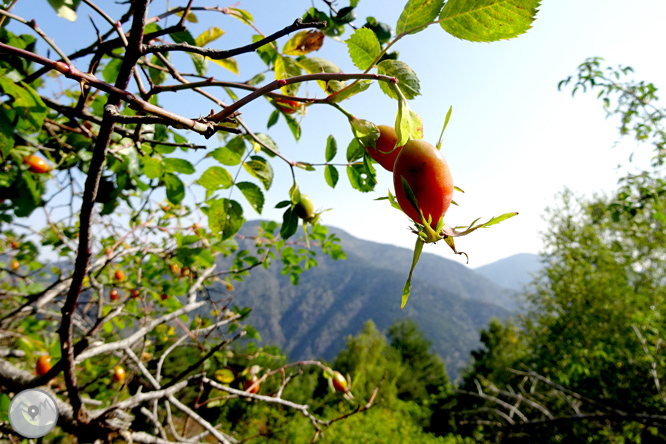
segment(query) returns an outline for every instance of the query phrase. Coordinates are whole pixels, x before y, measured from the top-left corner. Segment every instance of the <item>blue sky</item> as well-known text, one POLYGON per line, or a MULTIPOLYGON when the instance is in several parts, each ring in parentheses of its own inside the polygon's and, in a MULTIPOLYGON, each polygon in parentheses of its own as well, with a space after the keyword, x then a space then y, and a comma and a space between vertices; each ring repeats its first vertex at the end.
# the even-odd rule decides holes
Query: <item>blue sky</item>
MULTIPOLYGON (((425 139, 436 144, 448 106, 453 106, 453 115, 446 132, 442 150, 449 163, 456 184, 467 192, 453 197, 461 207, 451 207, 445 221, 451 225, 464 225, 479 217, 485 218, 516 210, 521 215, 499 225, 457 240, 457 247, 470 255, 469 267, 477 267, 520 252, 538 253, 542 247, 539 233, 547 228, 542 218, 545 207, 557 205, 557 195, 566 187, 583 196, 612 191, 620 174, 616 168, 619 163, 626 164, 631 150, 649 151, 649 147, 638 147, 628 139, 617 145, 617 121, 606 118, 600 103, 591 94, 571 97, 570 90, 558 93, 557 82, 576 72, 576 67, 588 56, 602 56, 609 65, 632 65, 637 77, 662 86, 666 68, 660 49, 666 37, 666 2, 655 0, 640 0, 630 3, 617 0, 544 0, 531 31, 513 40, 493 43, 471 43, 454 38, 435 25, 418 34, 406 37, 396 45, 401 60, 410 65, 420 78, 422 95, 409 104, 424 119, 425 139)), ((408 231, 408 219, 384 201, 374 201, 392 189, 392 175, 381 170, 375 193, 361 194, 351 188, 341 167, 341 180, 334 191, 325 183, 322 168, 313 173, 298 170, 297 180, 302 191, 311 196, 317 208, 333 208, 323 215, 323 223, 343 229, 360 238, 412 248, 415 236, 408 231)), ((344 162, 344 151, 352 136, 346 120, 341 114, 328 106, 310 107, 304 120, 302 139, 296 143, 283 120, 268 132, 290 159, 323 163, 326 138, 332 134, 338 142, 339 154, 335 161, 344 162)), ((104 31, 109 26, 85 5, 79 7, 79 20, 73 24, 52 14, 50 7, 35 8, 35 0, 20 0, 12 11, 27 19, 33 18, 68 53, 89 42, 92 35, 89 13, 104 31)), ((311 6, 311 1, 245 1, 238 6, 253 13, 257 26, 267 35, 287 25, 311 6)), ((342 104, 355 115, 379 124, 393 124, 397 105, 374 85, 365 93, 342 104)), ((224 50, 249 43, 253 31, 225 15, 198 13, 199 23, 189 25, 194 36, 215 25, 227 33, 210 46, 224 50)), ((394 27, 405 3, 373 0, 361 0, 357 9, 359 27, 369 14, 394 27)), ((261 217, 281 220, 281 211, 270 209, 286 197, 291 183, 291 174, 285 164, 274 163, 276 176, 261 217)), ((212 105, 193 94, 178 92, 160 102, 167 108, 191 117, 209 113, 212 105)), ((264 67, 255 54, 247 54, 237 57, 241 72, 239 77, 211 64, 209 74, 221 79, 246 81, 264 67)), ((335 62, 346 72, 355 72, 343 43, 327 39, 320 52, 311 54, 335 62)), ((272 109, 261 99, 242 109, 244 118, 255 132, 266 132, 266 122, 272 109)), ((423 249, 456 261, 462 261, 443 244, 423 249)), ((238 192, 235 197, 244 204, 247 218, 259 218, 238 192)), ((220 143, 191 135, 190 140, 216 148, 220 143)), ((26 27, 13 22, 10 29, 22 33, 31 31, 26 27)), ((152 14, 162 13, 162 2, 153 2, 152 14)), ((308 86, 308 94, 323 96, 316 85, 308 86)), ((101 7, 117 8, 114 3, 99 1, 101 7)), ((192 70, 190 60, 183 60, 184 71, 192 70)), ((194 2, 198 5, 216 6, 219 2, 194 2)), ((229 103, 228 99, 220 89, 214 92, 229 103)), ((171 8, 187 2, 169 1, 171 8)), ((323 2, 314 2, 319 9, 325 9, 323 2)), ((44 54, 46 46, 40 42, 39 49, 44 54)), ((82 70, 88 65, 75 63, 82 70)))

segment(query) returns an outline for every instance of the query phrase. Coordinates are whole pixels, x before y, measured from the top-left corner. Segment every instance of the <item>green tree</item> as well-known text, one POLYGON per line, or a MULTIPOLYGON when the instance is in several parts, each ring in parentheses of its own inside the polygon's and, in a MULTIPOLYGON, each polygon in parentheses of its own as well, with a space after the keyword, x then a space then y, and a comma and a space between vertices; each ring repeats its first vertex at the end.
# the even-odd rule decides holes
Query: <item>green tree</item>
POLYGON ((465 432, 484 431, 485 436, 516 442, 666 442, 666 395, 662 382, 666 376, 664 302, 666 295, 666 229, 663 209, 666 202, 662 167, 664 130, 662 120, 665 111, 656 105, 656 86, 644 82, 618 81, 629 69, 598 69, 599 59, 590 59, 580 66, 579 80, 574 89, 581 87, 599 88, 607 111, 621 116, 621 134, 632 133, 639 140, 650 141, 656 151, 651 166, 639 174, 629 174, 621 179, 619 189, 608 197, 578 199, 565 190, 560 206, 549 210, 549 228, 544 236, 543 269, 524 295, 526 312, 521 318, 519 330, 493 323, 485 333, 485 350, 474 353, 471 368, 460 391, 457 418, 458 424, 474 424, 465 432))

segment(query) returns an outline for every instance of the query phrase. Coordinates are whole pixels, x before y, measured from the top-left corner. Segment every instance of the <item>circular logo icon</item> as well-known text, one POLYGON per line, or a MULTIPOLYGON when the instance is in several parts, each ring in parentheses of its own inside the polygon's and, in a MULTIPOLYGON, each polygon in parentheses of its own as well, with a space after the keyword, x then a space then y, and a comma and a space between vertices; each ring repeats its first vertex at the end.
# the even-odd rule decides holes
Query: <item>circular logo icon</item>
POLYGON ((8 415, 11 426, 17 433, 27 438, 41 438, 51 431, 55 427, 59 415, 55 399, 45 391, 38 389, 29 389, 19 392, 10 402, 8 415))

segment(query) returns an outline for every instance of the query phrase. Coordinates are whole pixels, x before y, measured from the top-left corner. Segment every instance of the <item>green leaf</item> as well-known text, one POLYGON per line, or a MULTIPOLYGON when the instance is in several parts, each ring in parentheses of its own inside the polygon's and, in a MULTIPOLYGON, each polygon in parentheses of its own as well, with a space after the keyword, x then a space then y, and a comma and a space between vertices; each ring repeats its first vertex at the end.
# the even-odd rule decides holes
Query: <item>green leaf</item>
POLYGON ((291 205, 283 214, 283 222, 280 231, 280 236, 285 240, 294 235, 298 229, 299 219, 295 211, 291 205))
MULTIPOLYGON (((168 72, 154 68, 149 66, 148 69, 148 73, 151 80, 155 85, 159 85, 165 82, 168 78, 168 72)), ((154 54, 151 58, 151 64, 162 67, 164 67, 163 61, 154 54)), ((168 53, 164 54, 167 60, 171 59, 168 53)), ((109 82, 110 83, 115 83, 115 77, 109 82)), ((114 74, 117 76, 117 72, 114 74)), ((119 62, 122 63, 122 61, 119 62)))
MULTIPOLYGON (((295 76, 301 75, 301 68, 295 59, 278 55, 274 65, 276 80, 285 79, 295 76)), ((287 95, 296 95, 300 87, 300 84, 289 84, 280 88, 282 92, 287 95)))
POLYGON ((116 81, 120 68, 122 61, 121 59, 116 59, 114 58, 105 66, 102 72, 102 75, 105 82, 113 85, 116 81))
POLYGON ((81 0, 48 0, 49 3, 59 16, 68 20, 72 22, 76 21, 77 17, 76 10, 81 0))
MULTIPOLYGON (((257 138, 265 145, 272 149, 275 153, 279 152, 279 148, 272 138, 268 135, 263 133, 256 133, 257 138)), ((252 143, 256 153, 262 150, 268 155, 273 157, 274 153, 267 150, 264 147, 252 140, 252 143)))
POLYGON ((155 159, 147 156, 142 157, 143 167, 143 171, 146 176, 151 179, 155 179, 161 177, 165 172, 165 167, 159 159, 155 159))
POLYGON ((222 167, 218 166, 214 166, 207 169, 202 175, 198 181, 199 184, 211 192, 219 189, 227 189, 233 185, 233 179, 230 173, 222 167))
POLYGON ((348 162, 352 162, 357 160, 361 158, 364 154, 366 150, 359 142, 355 137, 349 144, 347 149, 346 156, 348 162))
POLYGON ((369 80, 361 80, 329 96, 327 100, 331 103, 338 103, 352 96, 364 91, 369 88, 372 82, 369 80))
POLYGON ((260 188, 260 187, 253 183, 249 182, 239 182, 235 184, 241 191, 252 207, 260 214, 261 214, 263 207, 265 201, 263 193, 260 188))
POLYGON ((281 114, 279 110, 275 109, 271 114, 267 123, 267 129, 270 128, 278 122, 280 114, 281 114))
MULTIPOLYGON (((255 51, 269 68, 276 60, 279 55, 271 44, 264 44, 255 51)), ((253 44, 263 39, 263 36, 259 35, 253 35, 252 38, 253 44)))
POLYGON ((216 149, 210 153, 212 157, 223 165, 232 166, 240 164, 241 160, 241 156, 238 152, 233 150, 228 147, 222 147, 216 149))
POLYGON ((216 40, 224 34, 224 31, 216 27, 211 27, 198 36, 195 40, 195 45, 201 47, 207 46, 205 45, 216 40))
POLYGON ((0 90, 14 99, 12 103, 9 104, 20 120, 16 127, 30 133, 39 131, 41 128, 48 109, 35 90, 28 85, 23 83, 17 84, 8 78, 0 75, 0 90))
POLYGON ((370 179, 364 166, 365 165, 347 165, 347 172, 350 183, 353 188, 362 192, 368 192, 373 191, 375 186, 375 182, 370 179))
POLYGON ((530 29, 541 0, 449 0, 442 10, 439 18, 442 28, 452 35, 460 39, 476 42, 491 42, 503 39, 509 39, 524 33, 530 29))
POLYGON ((325 155, 326 162, 331 162, 335 156, 337 152, 337 144, 335 139, 332 134, 328 136, 326 148, 325 155))
POLYGON ((169 34, 175 43, 186 43, 192 46, 197 46, 195 40, 189 31, 185 30, 185 31, 176 32, 172 33, 169 34))
POLYGON ((243 214, 241 205, 235 201, 227 199, 220 199, 213 202, 208 211, 208 221, 211 232, 222 240, 232 237, 241 228, 245 221, 243 214))
MULTIPOLYGON (((329 61, 318 57, 314 57, 310 58, 304 58, 298 61, 298 65, 304 69, 308 74, 329 73, 342 73, 341 69, 336 65, 329 61)), ((346 82, 342 81, 332 80, 327 82, 322 80, 317 80, 317 84, 328 94, 332 94, 342 89, 346 86, 346 82)))
POLYGON ((375 147, 376 141, 379 137, 380 132, 376 125, 367 120, 355 118, 349 120, 354 135, 361 145, 375 147))
POLYGON ((371 67, 373 62, 379 55, 381 51, 380 44, 374 32, 367 28, 358 28, 346 41, 349 54, 353 62, 359 69, 364 71, 371 67))
POLYGON ((440 12, 445 0, 409 0, 398 20, 396 28, 396 32, 398 35, 403 33, 412 34, 416 33, 424 29, 426 25, 432 22, 436 19, 440 12))
POLYGON ((406 99, 400 99, 399 102, 398 111, 396 115, 395 130, 397 138, 396 146, 404 146, 411 137, 412 129, 412 121, 410 118, 410 109, 406 99))
POLYGON ((503 221, 518 215, 518 212, 509 212, 511 213, 506 213, 500 216, 491 218, 488 222, 476 225, 473 225, 480 219, 477 219, 468 226, 465 230, 461 231, 457 231, 457 228, 465 228, 463 227, 456 227, 456 229, 452 228, 447 225, 444 225, 442 230, 444 234, 450 237, 458 237, 466 235, 480 228, 486 228, 490 226, 498 224, 503 221))
POLYGON ((188 161, 184 159, 176 158, 164 158, 163 160, 165 168, 167 172, 175 172, 183 174, 194 174, 195 170, 194 166, 188 161))
POLYGON ((14 135, 13 137, 14 126, 4 110, 0 106, 0 162, 4 162, 9 154, 14 145, 14 135))
POLYGON ((281 114, 283 115, 296 141, 300 140, 301 133, 301 129, 299 121, 293 116, 288 114, 281 114))
POLYGON ((320 49, 323 43, 324 36, 323 32, 316 30, 305 30, 297 33, 288 41, 284 44, 282 53, 285 55, 302 56, 314 51, 316 51, 320 49))
POLYGON ((171 203, 175 204, 179 204, 185 196, 185 192, 184 185, 180 179, 176 176, 170 173, 165 173, 163 177, 166 187, 166 194, 167 198, 171 203))
POLYGON ((327 183, 331 188, 335 188, 336 185, 339 179, 339 174, 336 168, 332 165, 326 165, 325 170, 325 179, 327 183))
MULTIPOLYGON (((408 65, 401 61, 397 60, 384 60, 377 65, 379 74, 394 77, 398 79, 398 86, 404 95, 406 99, 411 100, 420 94, 420 83, 418 78, 413 70, 408 65)), ((390 85, 385 82, 379 82, 380 87, 385 94, 394 99, 399 99, 398 95, 392 89, 390 85)))
POLYGON ((269 190, 272 183, 273 177, 273 170, 270 164, 263 158, 259 156, 252 156, 250 161, 246 162, 243 164, 246 170, 252 175, 261 181, 264 186, 265 190, 269 190))
POLYGON ((253 17, 248 11, 239 8, 235 8, 231 7, 226 9, 232 12, 228 14, 236 18, 245 23, 249 24, 254 22, 253 17))
POLYGON ((425 242, 421 237, 417 237, 416 243, 413 255, 413 258, 408 278, 403 289, 401 306, 400 309, 402 310, 406 304, 411 291, 411 280, 413 273, 415 267, 418 262, 425 242))
POLYGON ((192 54, 191 52, 190 56, 193 62, 196 71, 198 75, 205 76, 207 72, 209 63, 207 58, 198 54, 192 54))

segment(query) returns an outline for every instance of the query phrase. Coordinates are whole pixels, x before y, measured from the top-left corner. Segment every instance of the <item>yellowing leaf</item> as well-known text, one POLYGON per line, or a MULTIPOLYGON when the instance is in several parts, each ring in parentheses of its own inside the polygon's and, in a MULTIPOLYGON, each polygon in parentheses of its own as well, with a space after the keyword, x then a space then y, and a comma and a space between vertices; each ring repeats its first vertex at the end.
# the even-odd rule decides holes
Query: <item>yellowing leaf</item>
POLYGON ((195 40, 196 46, 203 47, 209 43, 216 40, 224 34, 224 31, 216 27, 212 27, 200 34, 195 40))
POLYGON ((324 33, 318 30, 308 30, 299 32, 290 39, 283 47, 283 54, 297 56, 301 56, 320 49, 323 44, 324 37, 324 33))
POLYGON ((212 61, 222 67, 228 70, 237 75, 239 75, 239 71, 237 63, 235 59, 231 57, 227 58, 218 60, 214 59, 209 59, 212 61))

